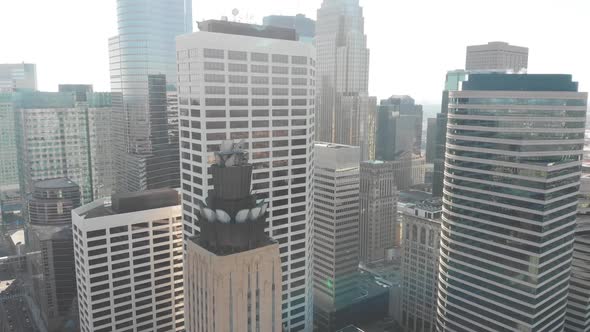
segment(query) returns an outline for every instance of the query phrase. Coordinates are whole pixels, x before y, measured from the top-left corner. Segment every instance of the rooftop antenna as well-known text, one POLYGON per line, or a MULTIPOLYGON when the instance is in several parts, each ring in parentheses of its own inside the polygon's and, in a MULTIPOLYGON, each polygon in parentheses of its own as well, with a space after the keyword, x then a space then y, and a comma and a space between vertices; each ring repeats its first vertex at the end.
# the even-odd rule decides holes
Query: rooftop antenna
POLYGON ((234 18, 234 22, 236 22, 237 18, 238 13, 239 15, 239 10, 236 8, 235 7, 232 11, 232 14, 234 18))

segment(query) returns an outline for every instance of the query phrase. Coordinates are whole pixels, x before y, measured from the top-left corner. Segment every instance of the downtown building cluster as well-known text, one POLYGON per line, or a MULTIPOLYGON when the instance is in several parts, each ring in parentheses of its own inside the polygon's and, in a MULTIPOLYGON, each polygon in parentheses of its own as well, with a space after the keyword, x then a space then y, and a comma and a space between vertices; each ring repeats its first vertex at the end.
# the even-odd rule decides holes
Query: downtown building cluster
POLYGON ((529 49, 498 42, 467 47, 466 68, 447 72, 440 113, 435 119, 424 119, 422 107, 411 96, 395 94, 379 102, 369 94, 369 51, 360 1, 323 0, 315 22, 303 16, 265 16, 263 26, 219 19, 202 21, 193 33, 191 1, 117 1, 118 35, 109 40, 111 93, 94 92, 91 85, 63 84, 56 93, 37 91, 36 66, 29 64, 0 65, 0 200, 2 211, 21 199, 26 244, 13 242, 15 254, 0 260, 0 271, 13 277, 10 288, 0 290, 0 330, 15 320, 3 314, 9 304, 1 294, 16 291, 17 297, 25 299, 25 320, 14 321, 33 331, 334 331, 381 322, 381 327, 409 331, 585 331, 590 329, 587 221, 587 178, 582 176, 587 98, 570 75, 526 74, 529 49))

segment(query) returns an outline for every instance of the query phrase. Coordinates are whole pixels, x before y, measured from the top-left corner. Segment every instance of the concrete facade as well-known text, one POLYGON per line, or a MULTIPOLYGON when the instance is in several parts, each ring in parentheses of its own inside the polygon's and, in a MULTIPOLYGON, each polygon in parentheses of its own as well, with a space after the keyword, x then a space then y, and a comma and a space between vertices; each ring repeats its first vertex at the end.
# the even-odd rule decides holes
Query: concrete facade
POLYGON ((486 44, 469 46, 467 48, 465 69, 473 71, 482 70, 487 70, 504 71, 509 70, 517 72, 528 68, 528 53, 529 51, 527 47, 514 46, 504 42, 490 42, 486 44))
POLYGON ((207 170, 215 161, 215 154, 225 139, 242 140, 253 167, 252 188, 260 198, 269 201, 269 214, 266 227, 267 234, 280 243, 283 274, 283 322, 290 331, 312 330, 312 287, 311 254, 313 210, 311 206, 313 199, 312 189, 315 86, 315 52, 313 46, 299 41, 264 37, 267 32, 264 27, 232 22, 213 21, 208 27, 233 32, 229 33, 203 31, 177 37, 178 65, 178 88, 180 123, 181 180, 183 195, 185 236, 190 237, 199 233, 199 203, 205 201, 213 184, 207 170), (257 34, 257 38, 244 33, 257 34))
POLYGON ((393 170, 390 164, 379 161, 370 161, 368 162, 362 162, 360 166, 360 195, 359 212, 360 218, 359 237, 360 259, 361 264, 368 265, 385 259, 387 249, 393 248, 395 244, 395 239, 399 237, 396 233, 397 217, 397 197, 398 197, 393 170))
POLYGON ((359 175, 360 147, 342 145, 330 143, 315 143, 314 207, 314 243, 313 247, 314 267, 314 323, 321 331, 329 331, 333 329, 332 322, 334 314, 337 310, 351 304, 358 293, 359 233, 359 175))
POLYGON ((181 208, 177 191, 171 190, 143 191, 124 202, 121 195, 97 200, 73 211, 74 250, 76 261, 76 273, 80 326, 82 332, 155 330, 184 331, 184 307, 183 258, 181 208))

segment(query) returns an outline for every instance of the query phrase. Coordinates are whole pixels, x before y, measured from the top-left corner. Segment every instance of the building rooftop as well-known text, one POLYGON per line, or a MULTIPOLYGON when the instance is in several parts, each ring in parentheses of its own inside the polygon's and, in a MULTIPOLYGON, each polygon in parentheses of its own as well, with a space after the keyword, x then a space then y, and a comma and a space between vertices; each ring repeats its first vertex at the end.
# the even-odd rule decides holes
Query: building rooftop
POLYGON ((77 188, 78 186, 76 183, 67 178, 56 178, 52 179, 49 179, 35 182, 35 187, 41 189, 67 188, 77 188))
POLYGON ((275 39, 279 39, 295 41, 299 40, 297 32, 293 29, 274 26, 267 26, 236 22, 232 22, 224 20, 208 20, 197 23, 200 31, 219 33, 257 37, 275 39))
POLYGON ((146 191, 112 195, 110 199, 99 200, 75 210, 83 218, 88 219, 97 218, 112 215, 135 212, 155 209, 159 208, 175 206, 180 204, 180 198, 178 192, 173 189, 158 189, 146 191), (85 209, 85 207, 90 207, 85 209))
POLYGON ((494 73, 474 73, 470 74, 467 80, 462 83, 462 91, 482 90, 487 91, 541 91, 578 92, 578 82, 572 81, 572 75, 560 74, 524 74, 494 73))

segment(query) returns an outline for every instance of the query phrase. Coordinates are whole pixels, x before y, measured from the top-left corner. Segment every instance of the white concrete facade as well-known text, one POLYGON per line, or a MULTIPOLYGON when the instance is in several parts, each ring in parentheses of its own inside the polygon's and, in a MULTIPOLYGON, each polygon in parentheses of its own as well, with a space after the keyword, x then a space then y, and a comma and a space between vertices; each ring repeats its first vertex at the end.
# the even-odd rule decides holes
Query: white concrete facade
POLYGON ((312 331, 311 231, 313 193, 312 189, 315 92, 315 48, 303 42, 210 32, 199 32, 177 37, 178 85, 180 123, 181 176, 185 237, 199 234, 197 204, 204 200, 212 187, 211 176, 207 174, 208 166, 215 161, 214 155, 223 140, 230 139, 237 141, 244 140, 244 149, 249 150, 249 159, 253 166, 253 191, 269 202, 268 234, 279 242, 283 272, 282 281, 283 325, 290 331, 312 331))
POLYGON ((110 198, 103 198, 78 208, 72 212, 80 326, 82 332, 98 332, 115 331, 119 332, 154 331, 162 329, 166 331, 184 331, 183 263, 181 207, 178 205, 120 214, 110 212, 110 198))

